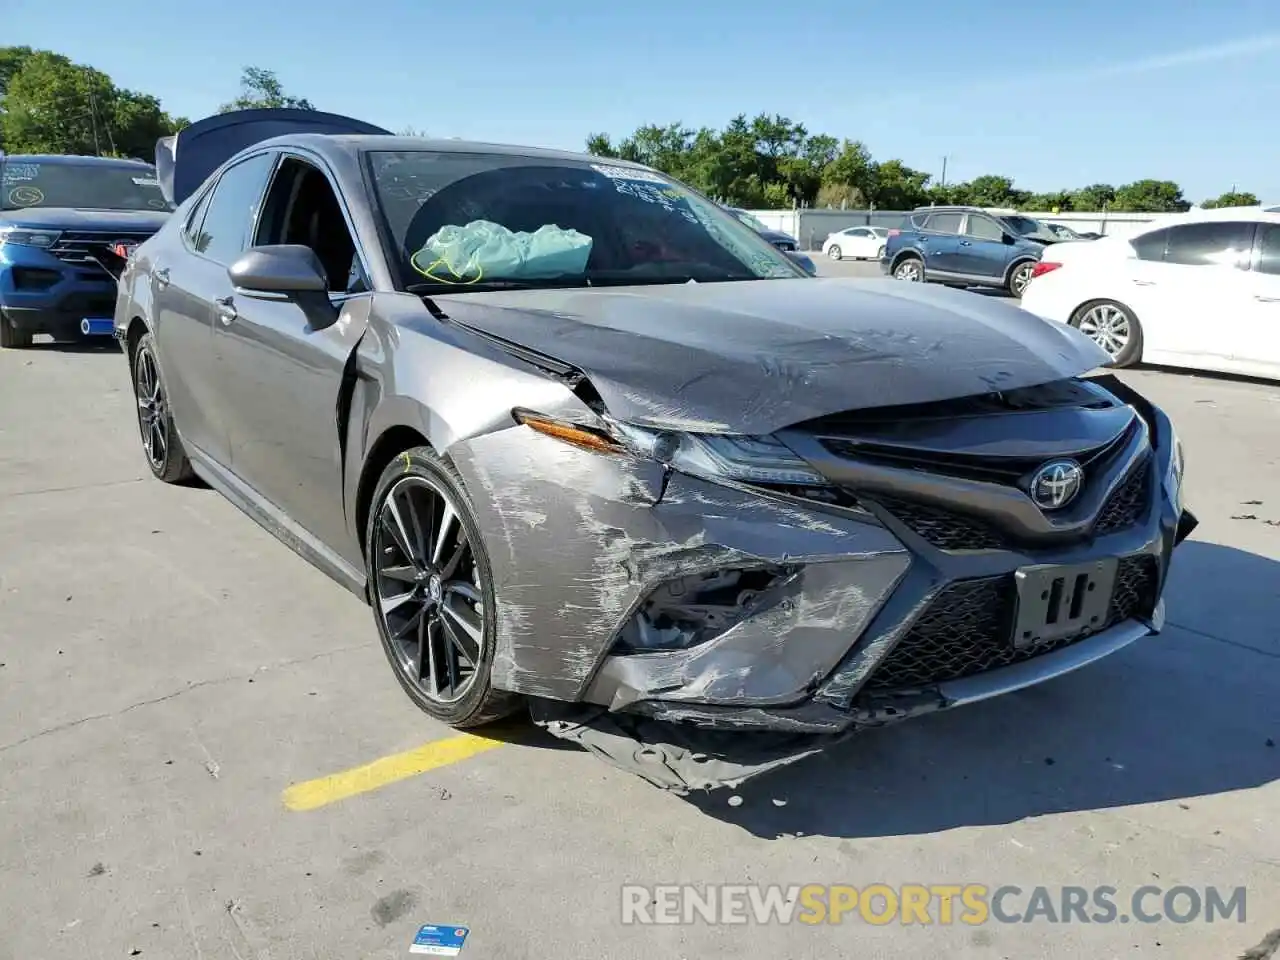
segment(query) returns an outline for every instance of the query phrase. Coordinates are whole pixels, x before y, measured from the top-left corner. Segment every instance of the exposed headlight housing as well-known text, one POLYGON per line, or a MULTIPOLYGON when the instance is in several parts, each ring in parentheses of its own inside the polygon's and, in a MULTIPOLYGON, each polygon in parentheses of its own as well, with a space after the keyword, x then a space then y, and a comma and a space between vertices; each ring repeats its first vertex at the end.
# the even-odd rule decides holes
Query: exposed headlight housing
POLYGON ((0 246, 12 244, 47 249, 53 246, 61 235, 61 231, 30 229, 15 227, 0 228, 0 246))
POLYGON ((1171 427, 1171 436, 1173 447, 1173 451, 1164 480, 1164 485, 1175 507, 1180 510, 1182 506, 1182 486, 1184 477, 1185 461, 1183 445, 1175 429, 1171 427))
POLYGON ((729 480, 738 482, 797 486, 827 486, 827 481, 805 461, 773 437, 664 432, 622 424, 610 424, 619 438, 637 453, 660 461, 684 473, 710 480, 729 480))
POLYGON ((829 482, 805 461, 773 437, 690 433, 659 430, 608 420, 606 431, 569 423, 524 410, 512 412, 517 421, 545 434, 575 445, 601 452, 627 453, 662 463, 682 472, 709 480, 805 487, 826 487, 829 482))

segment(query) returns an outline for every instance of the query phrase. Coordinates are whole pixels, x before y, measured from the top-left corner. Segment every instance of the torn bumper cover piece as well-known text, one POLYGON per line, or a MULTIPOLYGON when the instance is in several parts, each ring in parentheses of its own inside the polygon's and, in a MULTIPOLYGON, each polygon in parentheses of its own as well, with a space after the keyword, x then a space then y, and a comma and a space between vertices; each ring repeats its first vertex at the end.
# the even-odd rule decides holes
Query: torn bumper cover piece
POLYGON ((536 723, 661 787, 680 792, 737 784, 811 755, 858 731, 1008 693, 1082 667, 1162 628, 1163 590, 1172 550, 1196 525, 1181 502, 1182 458, 1172 426, 1161 411, 1078 384, 1053 396, 1021 397, 1011 408, 976 411, 973 404, 929 409, 914 423, 902 412, 887 434, 851 416, 786 431, 778 436, 825 481, 823 491, 706 481, 647 459, 586 449, 529 428, 504 429, 459 443, 450 453, 474 498, 493 564, 498 631, 493 671, 494 685, 530 696, 536 723), (1057 512, 1040 509, 1029 496, 1025 477, 1064 455, 1085 463, 1078 501, 1057 512), (974 454, 975 419, 980 419, 983 450, 974 454))

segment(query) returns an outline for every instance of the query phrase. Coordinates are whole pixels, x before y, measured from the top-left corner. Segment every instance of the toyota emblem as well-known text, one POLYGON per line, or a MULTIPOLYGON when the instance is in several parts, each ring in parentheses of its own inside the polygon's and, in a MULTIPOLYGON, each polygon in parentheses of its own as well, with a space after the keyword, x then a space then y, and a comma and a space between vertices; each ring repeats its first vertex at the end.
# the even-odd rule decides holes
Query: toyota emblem
POLYGON ((1041 510, 1056 510, 1065 507, 1074 500, 1083 485, 1084 477, 1083 468, 1073 460, 1055 460, 1041 466, 1031 478, 1029 490, 1032 499, 1041 510))

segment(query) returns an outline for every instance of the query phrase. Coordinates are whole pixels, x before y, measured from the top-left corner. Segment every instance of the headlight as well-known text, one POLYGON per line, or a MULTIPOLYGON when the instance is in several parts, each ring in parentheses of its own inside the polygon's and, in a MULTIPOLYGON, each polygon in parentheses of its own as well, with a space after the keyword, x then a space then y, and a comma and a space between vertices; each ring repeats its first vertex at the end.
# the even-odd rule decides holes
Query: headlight
POLYGON ((813 487, 829 483, 805 461, 773 437, 703 434, 655 430, 615 421, 607 421, 607 432, 547 417, 529 411, 517 410, 512 413, 516 420, 540 432, 572 444, 601 452, 627 453, 666 464, 679 471, 706 479, 813 487))
POLYGON ((803 486, 825 486, 827 481, 803 460, 772 437, 686 434, 673 434, 673 449, 668 461, 672 467, 686 473, 712 480, 723 479, 749 482, 803 486))
POLYGON ((10 228, 0 228, 0 246, 11 244, 35 247, 46 249, 54 245, 60 236, 60 231, 36 230, 8 227, 10 228))

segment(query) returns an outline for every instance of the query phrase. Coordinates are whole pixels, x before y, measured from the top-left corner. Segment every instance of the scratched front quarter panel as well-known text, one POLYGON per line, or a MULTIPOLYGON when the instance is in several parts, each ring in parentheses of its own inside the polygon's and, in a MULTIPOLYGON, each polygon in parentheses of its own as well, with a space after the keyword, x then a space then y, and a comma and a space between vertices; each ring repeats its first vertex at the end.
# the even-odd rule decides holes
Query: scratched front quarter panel
POLYGON ((874 525, 809 510, 676 474, 663 490, 663 469, 655 463, 579 449, 520 426, 460 442, 448 451, 469 489, 490 555, 498 605, 498 637, 492 680, 501 688, 553 699, 579 700, 614 637, 638 603, 656 585, 676 576, 768 562, 798 565, 838 561, 852 579, 865 563, 866 583, 818 574, 793 600, 791 616, 773 624, 781 633, 768 634, 746 627, 717 639, 726 652, 722 659, 677 658, 685 667, 674 674, 690 700, 705 686, 712 700, 736 703, 778 702, 801 697, 812 674, 834 666, 910 562, 904 547, 885 530, 874 525), (759 675, 746 682, 741 672, 725 669, 750 648, 764 654, 759 675), (790 630, 800 630, 809 647, 780 648, 790 630))

